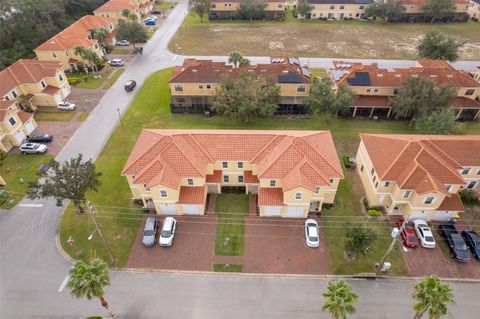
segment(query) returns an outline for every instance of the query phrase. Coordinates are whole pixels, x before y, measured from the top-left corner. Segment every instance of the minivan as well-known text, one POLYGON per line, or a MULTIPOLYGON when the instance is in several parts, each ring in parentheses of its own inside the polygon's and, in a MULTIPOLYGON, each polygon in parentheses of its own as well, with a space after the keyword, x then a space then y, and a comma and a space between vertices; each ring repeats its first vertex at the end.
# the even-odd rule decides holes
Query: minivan
POLYGON ((162 229, 161 229, 159 242, 160 246, 171 246, 173 243, 173 239, 175 234, 176 226, 177 221, 172 217, 166 217, 163 223, 162 229))

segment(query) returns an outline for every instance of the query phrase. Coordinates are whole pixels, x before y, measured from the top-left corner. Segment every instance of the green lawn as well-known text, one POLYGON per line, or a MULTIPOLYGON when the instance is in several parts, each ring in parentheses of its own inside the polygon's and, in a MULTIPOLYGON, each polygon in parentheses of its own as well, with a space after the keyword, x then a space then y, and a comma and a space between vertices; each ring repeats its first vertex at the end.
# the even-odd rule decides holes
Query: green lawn
POLYGON ((156 1, 155 4, 155 10, 166 10, 175 7, 177 3, 175 2, 160 1, 156 1))
POLYGON ((42 155, 30 154, 32 155, 15 154, 9 153, 0 171, 0 174, 7 184, 5 188, 9 196, 6 202, 0 207, 5 208, 11 208, 22 198, 23 198, 28 190, 28 183, 36 181, 38 178, 37 171, 40 165, 49 162, 53 157, 49 155, 42 155))
POLYGON ((318 77, 326 77, 328 76, 327 71, 325 68, 310 68, 311 76, 312 79, 314 79, 318 77))
POLYGON ((218 194, 217 196, 215 209, 218 220, 216 231, 215 252, 216 255, 243 256, 244 242, 244 217, 249 214, 248 196, 243 194, 218 194))
POLYGON ((107 66, 100 72, 101 78, 95 78, 93 72, 89 73, 86 81, 81 82, 74 85, 78 88, 87 89, 96 89, 100 88, 109 75, 113 70, 113 68, 108 66, 107 66))
POLYGON ((116 49, 111 49, 113 50, 109 53, 112 54, 128 54, 132 52, 130 49, 114 48, 116 49))
POLYGON ((77 118, 76 119, 77 122, 83 122, 87 117, 88 119, 88 117, 90 113, 86 112, 81 112, 77 118))
POLYGON ((243 270, 243 265, 239 264, 228 264, 228 267, 227 264, 213 264, 212 267, 213 271, 216 272, 242 272, 243 270))
POLYGON ((103 87, 104 89, 108 89, 112 87, 120 76, 122 75, 125 70, 126 69, 122 67, 122 68, 117 69, 113 75, 108 79, 103 87))
POLYGON ((35 120, 38 121, 46 121, 65 122, 69 122, 73 117, 76 113, 71 111, 55 111, 53 112, 37 112, 35 115, 35 120))
MULTIPOLYGON (((373 133, 413 133, 412 128, 404 121, 377 121, 366 119, 334 119, 326 121, 319 117, 308 119, 257 119, 247 124, 217 116, 209 118, 199 115, 171 114, 169 108, 170 95, 167 81, 173 69, 169 69, 153 73, 138 91, 132 104, 123 119, 124 126, 117 127, 96 162, 97 169, 103 174, 101 178, 102 184, 98 193, 88 194, 87 198, 98 206, 98 218, 106 237, 110 239, 115 256, 119 259, 117 266, 122 266, 126 263, 143 211, 133 207, 130 200, 131 194, 125 178, 119 175, 142 128, 223 129, 278 129, 331 130, 340 156, 346 153, 354 155, 358 146, 360 132, 373 133)), ((86 216, 77 216, 73 209, 68 209, 62 218, 60 226, 61 242, 66 251, 76 258, 89 259, 93 249, 98 257, 108 260, 108 254, 96 234, 91 241, 85 240, 93 230, 93 226, 86 216), (71 234, 76 242, 74 249, 67 246, 67 240, 71 234)), ((348 173, 347 178, 341 185, 336 206, 331 214, 343 216, 355 214, 358 206, 350 195, 348 173)), ((342 238, 336 228, 327 228, 327 237, 336 273, 350 273, 349 269, 337 254, 342 238)), ((464 134, 480 134, 480 125, 476 123, 464 123, 461 129, 464 134)), ((388 242, 375 244, 373 253, 381 250, 387 246, 388 242)), ((402 273, 402 267, 394 265, 394 273, 402 273)), ((353 265, 361 264, 363 258, 359 258, 353 265)), ((355 267, 359 269, 366 269, 369 265, 355 267)), ((388 229, 384 228, 382 233, 387 234, 388 229)), ((377 258, 370 258, 369 262, 373 262, 377 258)), ((221 199, 217 206, 223 205, 221 199)))

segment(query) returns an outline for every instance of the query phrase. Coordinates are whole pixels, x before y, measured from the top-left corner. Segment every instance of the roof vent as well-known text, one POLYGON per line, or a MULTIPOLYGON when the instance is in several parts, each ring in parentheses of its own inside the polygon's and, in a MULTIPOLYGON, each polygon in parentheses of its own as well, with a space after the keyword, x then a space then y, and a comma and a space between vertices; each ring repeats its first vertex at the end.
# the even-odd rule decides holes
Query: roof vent
POLYGON ((436 75, 430 75, 431 78, 436 78, 436 75))
POLYGON ((399 74, 395 74, 395 77, 400 78, 402 76, 399 74))
MULTIPOLYGON (((259 71, 263 72, 266 72, 268 70, 263 69, 259 71)), ((288 71, 287 70, 287 72, 288 72, 288 71)))
POLYGON ((453 75, 451 74, 447 74, 448 79, 449 78, 453 78, 453 75))
POLYGON ((249 68, 248 72, 254 72, 254 70, 250 69, 249 68))
POLYGON ((288 70, 282 70, 282 73, 288 73, 288 70))
POLYGON ((378 73, 377 76, 379 77, 383 77, 383 74, 378 73))
POLYGON ((193 69, 192 68, 192 72, 197 72, 199 70, 193 69))

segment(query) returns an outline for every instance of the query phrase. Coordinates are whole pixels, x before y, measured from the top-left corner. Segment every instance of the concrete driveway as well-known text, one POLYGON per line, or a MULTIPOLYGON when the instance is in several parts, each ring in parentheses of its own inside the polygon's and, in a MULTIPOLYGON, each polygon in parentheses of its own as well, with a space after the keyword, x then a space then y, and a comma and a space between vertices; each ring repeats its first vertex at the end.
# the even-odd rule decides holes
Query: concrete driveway
POLYGON ((53 135, 54 137, 53 141, 47 144, 48 148, 48 154, 55 156, 60 152, 68 141, 78 128, 81 123, 76 121, 64 122, 42 121, 37 121, 38 126, 32 134, 33 135, 43 134, 47 133, 53 135))

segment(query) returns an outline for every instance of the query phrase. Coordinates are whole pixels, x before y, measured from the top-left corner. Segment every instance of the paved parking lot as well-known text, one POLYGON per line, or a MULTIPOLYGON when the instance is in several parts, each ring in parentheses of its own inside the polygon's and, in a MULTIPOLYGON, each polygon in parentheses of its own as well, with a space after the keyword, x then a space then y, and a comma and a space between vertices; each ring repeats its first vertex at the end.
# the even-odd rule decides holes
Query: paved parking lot
POLYGON ((32 135, 43 134, 47 133, 54 136, 53 141, 47 144, 48 148, 48 154, 55 156, 59 153, 64 146, 75 132, 81 123, 75 121, 65 122, 37 121, 38 126, 32 135))

